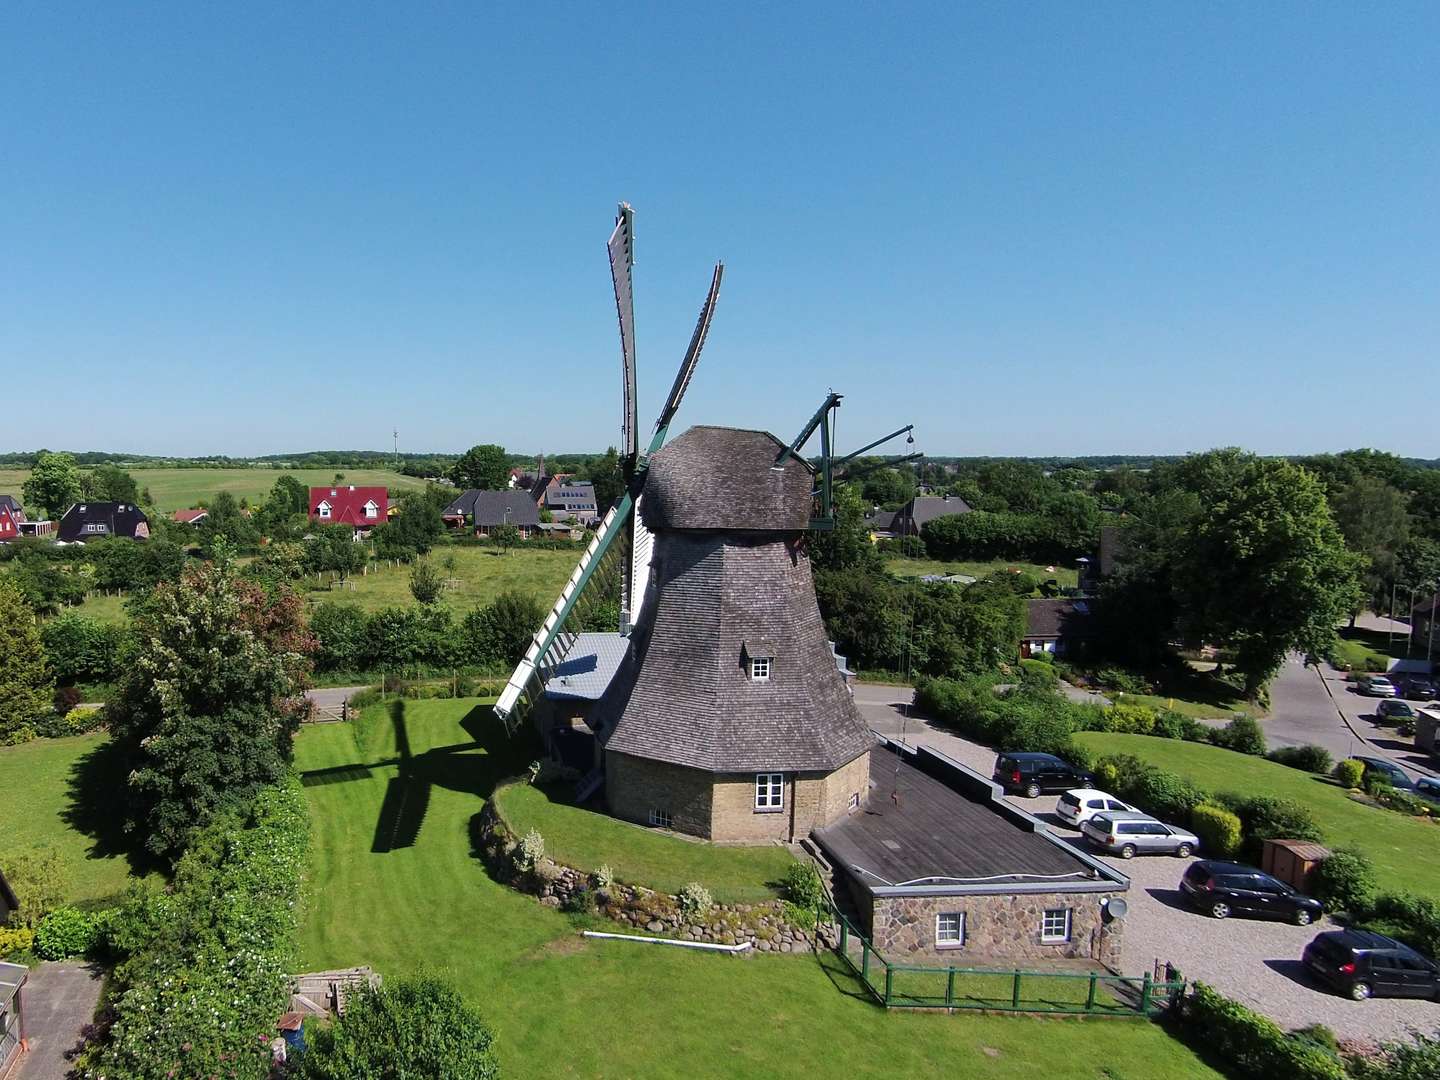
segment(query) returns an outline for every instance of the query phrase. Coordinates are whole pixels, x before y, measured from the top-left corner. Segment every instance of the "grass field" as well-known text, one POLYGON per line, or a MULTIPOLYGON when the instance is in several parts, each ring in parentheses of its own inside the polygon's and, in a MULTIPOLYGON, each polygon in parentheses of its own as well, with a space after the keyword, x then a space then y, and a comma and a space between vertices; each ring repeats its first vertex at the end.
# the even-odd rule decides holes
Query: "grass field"
MULTIPOLYGON (((514 548, 508 554, 492 548, 468 545, 439 548, 426 558, 447 574, 442 561, 449 555, 454 555, 456 588, 446 590, 440 603, 457 615, 486 604, 507 588, 533 595, 547 610, 580 560, 581 551, 514 548)), ((313 590, 308 594, 314 602, 330 600, 356 603, 367 611, 396 606, 411 606, 415 604, 409 589, 411 566, 386 564, 364 576, 351 578, 344 588, 337 586, 313 590)))
MULTIPOLYGON (((210 498, 222 491, 228 491, 237 498, 246 497, 253 504, 262 500, 283 471, 263 468, 199 469, 134 468, 129 470, 140 489, 148 488, 157 509, 163 513, 194 506, 197 501, 210 498)), ((424 487, 424 481, 388 470, 362 469, 299 469, 287 471, 309 487, 330 484, 337 471, 344 472, 346 484, 365 485, 384 485, 393 492, 424 487)), ((29 470, 0 469, 0 493, 12 493, 18 497, 29 470)))
POLYGON ((795 860, 785 848, 774 845, 746 847, 722 847, 666 836, 566 802, 564 787, 547 790, 525 784, 508 786, 498 793, 500 811, 518 836, 534 827, 545 838, 547 853, 559 861, 590 871, 607 862, 619 880, 674 893, 693 880, 708 886, 717 902, 755 902, 778 896, 775 886, 795 860))
POLYGON ((1078 743, 1098 753, 1128 753, 1185 777, 1208 791, 1271 795, 1296 799, 1309 807, 1325 836, 1327 846, 1351 846, 1364 851, 1372 859, 1382 889, 1433 895, 1440 893, 1440 827, 1429 821, 1407 817, 1392 811, 1366 806, 1351 799, 1334 781, 1257 758, 1207 745, 1148 736, 1087 732, 1076 735, 1078 743))
POLYGON ((58 739, 39 739, 22 745, 0 749, 0 870, 10 865, 15 855, 49 848, 59 853, 66 868, 65 894, 68 903, 93 903, 118 896, 133 878, 127 859, 116 853, 113 807, 95 806, 93 797, 108 784, 124 781, 104 771, 104 734, 58 739), (103 824, 108 813, 110 829, 103 824))
POLYGON ((1341 628, 1338 633, 1334 654, 1335 663, 1355 672, 1384 672, 1388 669, 1392 656, 1389 650, 1393 646, 1396 653, 1404 655, 1407 641, 1404 635, 1395 638, 1383 632, 1356 628, 1341 628))
POLYGON ((497 739, 486 703, 463 700, 407 703, 404 727, 409 754, 402 768, 392 726, 382 712, 362 753, 348 724, 306 728, 296 748, 312 812, 313 852, 300 962, 305 970, 365 963, 388 975, 429 971, 451 979, 494 1027, 505 1077, 790 1078, 836 1075, 889 1078, 916 1075, 967 1075, 995 1080, 1045 1075, 1077 1080, 1164 1080, 1218 1077, 1152 1023, 888 1013, 860 998, 861 988, 832 961, 783 956, 727 957, 622 942, 582 940, 568 918, 493 882, 471 852, 470 823, 499 780, 516 772, 528 757, 497 739), (397 828, 396 804, 402 804, 409 827, 397 828))
POLYGON ((923 576, 933 574, 961 574, 979 579, 1004 570, 1019 570, 1030 574, 1040 581, 1054 579, 1063 587, 1074 587, 1077 583, 1077 570, 1072 567, 1056 566, 1052 568, 1037 564, 1004 561, 978 562, 968 562, 896 557, 886 557, 885 568, 894 576, 903 578, 923 576))

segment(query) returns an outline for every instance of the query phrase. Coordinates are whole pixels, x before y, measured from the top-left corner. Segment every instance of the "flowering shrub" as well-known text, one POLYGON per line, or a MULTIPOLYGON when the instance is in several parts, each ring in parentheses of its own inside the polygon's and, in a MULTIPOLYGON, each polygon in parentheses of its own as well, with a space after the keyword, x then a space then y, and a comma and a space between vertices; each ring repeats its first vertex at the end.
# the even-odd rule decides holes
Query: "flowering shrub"
POLYGON ((109 934, 111 947, 124 958, 114 972, 114 995, 102 1023, 109 1031, 81 1060, 80 1075, 88 1078, 115 1077, 148 1080, 185 1076, 223 1076, 240 1080, 261 1080, 269 1075, 269 1054, 265 1041, 287 1001, 301 876, 305 865, 308 825, 299 779, 291 776, 282 785, 261 790, 248 813, 230 812, 216 817, 197 834, 179 861, 171 888, 163 893, 136 890, 114 921, 109 934))
POLYGON ((596 891, 608 894, 613 888, 615 884, 615 875, 609 864, 605 863, 592 873, 592 882, 596 891))
POLYGON ((523 872, 533 871, 545 857, 545 842, 543 837, 536 829, 532 828, 519 840, 514 853, 514 859, 517 869, 523 872))
POLYGON ((683 914, 689 919, 707 913, 713 905, 713 898, 710 892, 701 884, 697 882, 691 882, 684 886, 678 895, 679 905, 683 914))

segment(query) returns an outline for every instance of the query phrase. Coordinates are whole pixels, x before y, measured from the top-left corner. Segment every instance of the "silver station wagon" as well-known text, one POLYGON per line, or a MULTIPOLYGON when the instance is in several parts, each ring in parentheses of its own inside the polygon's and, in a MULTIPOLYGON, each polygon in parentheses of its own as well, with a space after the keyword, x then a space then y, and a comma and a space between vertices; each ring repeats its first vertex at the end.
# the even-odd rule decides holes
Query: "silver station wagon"
POLYGON ((1165 824, 1153 817, 1137 812, 1107 812, 1095 815, 1081 825, 1081 832, 1097 847, 1106 852, 1128 859, 1138 854, 1159 853, 1188 857, 1199 848, 1199 838, 1192 832, 1165 824))

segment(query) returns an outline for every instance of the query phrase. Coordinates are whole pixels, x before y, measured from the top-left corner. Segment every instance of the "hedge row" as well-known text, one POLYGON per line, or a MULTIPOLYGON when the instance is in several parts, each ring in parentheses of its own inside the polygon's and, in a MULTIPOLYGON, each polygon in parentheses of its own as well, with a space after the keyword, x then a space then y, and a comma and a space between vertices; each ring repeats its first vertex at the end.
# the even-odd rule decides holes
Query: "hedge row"
POLYGON ((256 1080, 270 1076, 270 1056, 266 1040, 287 1004, 301 877, 305 865, 308 825, 299 778, 292 775, 282 786, 263 790, 247 814, 221 815, 197 833, 177 865, 172 887, 163 893, 135 891, 116 917, 110 929, 111 947, 123 960, 114 971, 108 1007, 101 1021, 105 1035, 86 1052, 79 1074, 92 1079, 121 1076, 141 1080, 186 1076, 219 1076, 256 1080))
POLYGON ((1204 983, 1197 982, 1179 1010, 1182 1029, 1191 1040, 1225 1063, 1227 1075, 1242 1080, 1347 1080, 1347 1070, 1337 1054, 1314 1041, 1288 1034, 1271 1020, 1222 995, 1204 983))

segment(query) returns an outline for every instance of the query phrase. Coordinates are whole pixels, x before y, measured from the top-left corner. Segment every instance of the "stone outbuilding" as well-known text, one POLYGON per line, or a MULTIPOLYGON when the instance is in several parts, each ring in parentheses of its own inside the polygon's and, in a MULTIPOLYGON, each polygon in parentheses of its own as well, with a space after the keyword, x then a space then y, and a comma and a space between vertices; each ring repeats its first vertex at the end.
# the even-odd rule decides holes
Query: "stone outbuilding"
POLYGON ((639 512, 655 539, 647 591, 627 654, 588 719, 603 747, 606 799, 616 816, 719 841, 797 840, 859 808, 868 784, 870 752, 876 741, 858 712, 827 637, 817 603, 805 541, 810 524, 815 476, 809 464, 793 456, 776 464, 786 445, 767 432, 696 426, 653 455, 639 512))
POLYGON ((1119 968, 1128 877, 1061 838, 1043 822, 1008 802, 989 779, 927 747, 914 751, 888 742, 872 754, 868 793, 861 812, 817 831, 815 838, 835 870, 835 888, 857 910, 860 928, 886 959, 913 958, 955 966, 1032 965, 1058 961, 1119 968))

